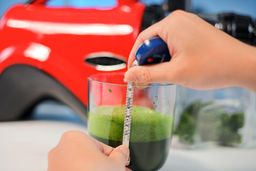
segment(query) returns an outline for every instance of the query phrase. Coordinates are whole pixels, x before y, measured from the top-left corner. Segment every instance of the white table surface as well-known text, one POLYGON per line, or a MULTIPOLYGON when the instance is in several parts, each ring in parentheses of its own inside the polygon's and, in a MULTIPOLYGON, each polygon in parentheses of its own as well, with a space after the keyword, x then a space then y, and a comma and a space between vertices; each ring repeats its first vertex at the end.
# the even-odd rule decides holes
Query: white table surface
MULTIPOLYGON (((47 170, 47 154, 50 149, 55 146, 64 132, 68 130, 76 130, 85 131, 85 127, 80 124, 77 124, 68 122, 46 121, 21 121, 17 122, 8 122, 0 123, 0 171, 43 171, 47 170)), ((188 150, 174 149, 172 148, 166 163, 160 171, 256 171, 256 149, 242 149, 226 148, 202 150, 188 150)))

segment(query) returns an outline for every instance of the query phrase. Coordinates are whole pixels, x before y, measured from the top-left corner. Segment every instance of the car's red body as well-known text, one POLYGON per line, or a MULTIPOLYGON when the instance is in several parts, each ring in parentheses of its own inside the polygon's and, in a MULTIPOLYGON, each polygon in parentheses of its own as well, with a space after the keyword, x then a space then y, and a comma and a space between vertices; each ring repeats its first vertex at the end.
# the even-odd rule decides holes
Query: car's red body
MULTIPOLYGON (((141 3, 135 0, 128 0, 124 1, 120 0, 117 6, 110 9, 87 9, 65 8, 52 8, 44 6, 41 1, 36 1, 31 4, 27 4, 17 5, 13 7, 2 17, 0 25, 0 73, 4 73, 7 68, 19 64, 31 66, 45 73, 54 79, 69 91, 86 107, 88 103, 87 96, 87 77, 92 74, 103 72, 109 72, 124 71, 126 67, 119 67, 112 69, 108 69, 108 67, 99 68, 86 62, 87 58, 103 54, 112 56, 123 61, 127 61, 130 50, 135 40, 141 29, 142 18, 145 6, 141 3)), ((5 120, 13 119, 7 117, 5 120)))

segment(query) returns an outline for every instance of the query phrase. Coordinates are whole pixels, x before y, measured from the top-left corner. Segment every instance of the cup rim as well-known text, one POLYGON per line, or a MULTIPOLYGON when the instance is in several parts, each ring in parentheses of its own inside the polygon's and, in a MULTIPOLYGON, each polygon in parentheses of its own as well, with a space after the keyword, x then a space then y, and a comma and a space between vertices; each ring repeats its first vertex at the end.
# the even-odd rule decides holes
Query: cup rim
MULTIPOLYGON (((96 82, 100 84, 111 85, 118 86, 122 86, 127 87, 127 84, 129 84, 124 82, 122 83, 115 83, 103 81, 98 80, 92 77, 95 77, 101 75, 124 75, 124 73, 122 72, 117 72, 115 73, 100 73, 89 75, 87 79, 89 80, 87 81, 91 81, 96 82)), ((167 83, 150 83, 146 85, 144 85, 134 84, 134 87, 139 88, 145 88, 153 86, 163 87, 166 86, 176 86, 175 84, 167 83)))

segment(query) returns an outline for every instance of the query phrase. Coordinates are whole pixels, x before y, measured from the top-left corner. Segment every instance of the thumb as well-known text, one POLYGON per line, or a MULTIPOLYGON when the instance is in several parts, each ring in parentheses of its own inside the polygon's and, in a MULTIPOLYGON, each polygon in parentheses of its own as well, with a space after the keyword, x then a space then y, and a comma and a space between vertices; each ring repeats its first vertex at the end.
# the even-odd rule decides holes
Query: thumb
POLYGON ((172 76, 173 70, 172 72, 172 67, 170 62, 166 62, 158 64, 147 66, 135 66, 130 68, 125 74, 124 80, 127 81, 131 81, 137 83, 142 83, 165 82, 165 83, 169 81, 172 76))
POLYGON ((128 149, 127 145, 121 145, 117 147, 110 153, 109 158, 110 158, 115 161, 119 163, 124 166, 126 166, 130 163, 128 162, 129 160, 129 147, 128 149))

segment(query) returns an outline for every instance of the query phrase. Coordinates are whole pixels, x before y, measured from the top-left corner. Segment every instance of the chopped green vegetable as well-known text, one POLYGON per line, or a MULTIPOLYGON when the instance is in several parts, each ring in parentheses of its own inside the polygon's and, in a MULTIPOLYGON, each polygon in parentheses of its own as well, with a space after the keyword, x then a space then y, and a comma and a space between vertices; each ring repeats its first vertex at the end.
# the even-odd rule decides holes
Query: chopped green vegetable
POLYGON ((191 144, 194 143, 194 136, 196 128, 196 124, 197 116, 199 112, 201 109, 202 108, 209 104, 210 103, 203 103, 199 101, 195 101, 197 102, 192 103, 186 107, 183 111, 181 116, 180 121, 174 133, 174 134, 178 135, 181 141, 185 143, 191 144))
POLYGON ((223 146, 232 146, 241 142, 241 137, 239 133, 239 129, 243 127, 244 123, 244 114, 241 112, 228 112, 221 108, 217 108, 201 113, 201 109, 214 103, 210 102, 204 102, 197 101, 192 103, 186 107, 183 111, 181 116, 180 121, 174 133, 179 136, 181 142, 189 144, 193 144, 195 140, 195 136, 199 137, 200 140, 205 142, 210 141, 214 141, 223 146))

